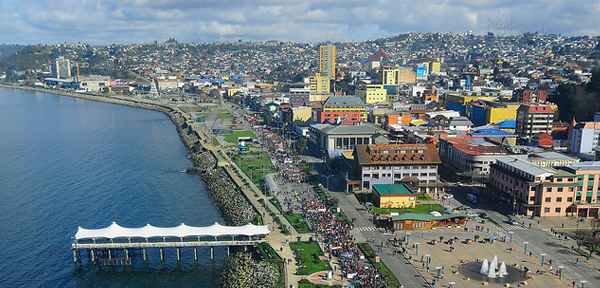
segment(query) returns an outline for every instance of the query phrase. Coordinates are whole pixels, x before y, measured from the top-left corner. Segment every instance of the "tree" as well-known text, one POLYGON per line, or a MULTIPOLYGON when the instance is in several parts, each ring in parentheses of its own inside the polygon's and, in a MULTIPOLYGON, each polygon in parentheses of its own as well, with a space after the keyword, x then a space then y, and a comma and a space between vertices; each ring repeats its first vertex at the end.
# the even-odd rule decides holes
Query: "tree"
POLYGON ((597 237, 599 232, 600 232, 600 219, 594 219, 590 221, 591 228, 590 232, 592 237, 597 237))
POLYGON ((303 138, 301 138, 295 143, 296 151, 301 154, 303 149, 307 147, 306 146, 307 144, 305 139, 303 138))
POLYGON ((597 250, 599 246, 600 248, 600 237, 594 237, 590 235, 590 236, 587 240, 587 245, 589 249, 590 253, 589 253, 591 257, 597 250))
POLYGON ((575 236, 573 237, 576 242, 578 246, 578 249, 581 249, 581 246, 585 244, 588 240, 589 238, 590 232, 586 230, 578 230, 575 232, 575 236))

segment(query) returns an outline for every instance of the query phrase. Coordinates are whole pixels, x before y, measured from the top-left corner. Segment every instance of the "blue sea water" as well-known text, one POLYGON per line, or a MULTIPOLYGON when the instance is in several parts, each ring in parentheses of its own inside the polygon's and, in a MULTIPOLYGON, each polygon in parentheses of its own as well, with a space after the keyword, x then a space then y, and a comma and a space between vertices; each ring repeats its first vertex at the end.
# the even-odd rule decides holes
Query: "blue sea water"
POLYGON ((86 264, 87 256, 82 252, 83 264, 75 268, 70 247, 78 226, 86 228, 105 228, 114 221, 125 227, 141 227, 149 223, 155 226, 170 227, 183 223, 194 226, 205 226, 224 222, 205 191, 204 183, 199 176, 180 173, 192 165, 173 125, 165 114, 154 111, 72 98, 40 92, 0 89, 0 287, 217 287, 226 254, 224 249, 215 249, 215 261, 210 261, 210 249, 199 249, 200 260, 194 264, 192 250, 182 250, 182 261, 177 262, 174 250, 165 250, 166 261, 162 265, 157 251, 150 251, 148 265, 142 265, 138 254, 132 267, 98 269, 86 264))

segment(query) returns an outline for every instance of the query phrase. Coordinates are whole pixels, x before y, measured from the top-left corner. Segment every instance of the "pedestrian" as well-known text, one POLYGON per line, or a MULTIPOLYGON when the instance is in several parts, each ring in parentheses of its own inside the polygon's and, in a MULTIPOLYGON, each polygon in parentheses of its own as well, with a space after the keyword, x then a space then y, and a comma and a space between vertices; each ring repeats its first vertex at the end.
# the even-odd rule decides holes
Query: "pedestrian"
POLYGON ((538 226, 540 223, 539 219, 537 222, 538 226))
POLYGON ((531 258, 532 256, 532 252, 530 250, 529 255, 531 258))
POLYGON ((576 284, 574 280, 572 283, 572 287, 574 288, 576 284))
POLYGON ((576 266, 579 262, 579 258, 577 258, 575 264, 576 266))

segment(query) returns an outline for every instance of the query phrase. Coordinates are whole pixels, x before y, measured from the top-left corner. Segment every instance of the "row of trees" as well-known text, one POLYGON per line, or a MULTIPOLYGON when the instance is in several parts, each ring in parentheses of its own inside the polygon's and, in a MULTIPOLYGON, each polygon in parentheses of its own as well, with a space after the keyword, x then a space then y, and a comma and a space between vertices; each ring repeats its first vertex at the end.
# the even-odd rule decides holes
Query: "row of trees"
POLYGON ((578 249, 581 249, 581 246, 588 246, 590 257, 595 253, 593 252, 598 252, 598 248, 600 247, 600 237, 598 237, 600 233, 600 219, 595 219, 590 221, 591 229, 588 230, 578 229, 575 233, 574 239, 578 245, 578 249))
POLYGON ((596 112, 600 111, 600 68, 598 66, 592 70, 592 77, 589 83, 584 85, 568 84, 563 84, 559 86, 554 94, 550 96, 550 101, 557 104, 560 112, 560 120, 570 122, 574 116, 577 121, 592 121, 596 112))

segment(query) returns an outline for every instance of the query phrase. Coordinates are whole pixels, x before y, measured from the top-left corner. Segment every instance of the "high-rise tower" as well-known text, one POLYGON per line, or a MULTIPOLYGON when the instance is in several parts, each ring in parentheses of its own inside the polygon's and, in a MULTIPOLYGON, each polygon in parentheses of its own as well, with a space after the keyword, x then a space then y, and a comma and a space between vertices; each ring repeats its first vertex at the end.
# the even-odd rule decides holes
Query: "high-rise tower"
POLYGON ((328 44, 326 45, 321 45, 320 48, 319 69, 321 75, 333 79, 335 76, 335 66, 336 52, 335 45, 328 44))

